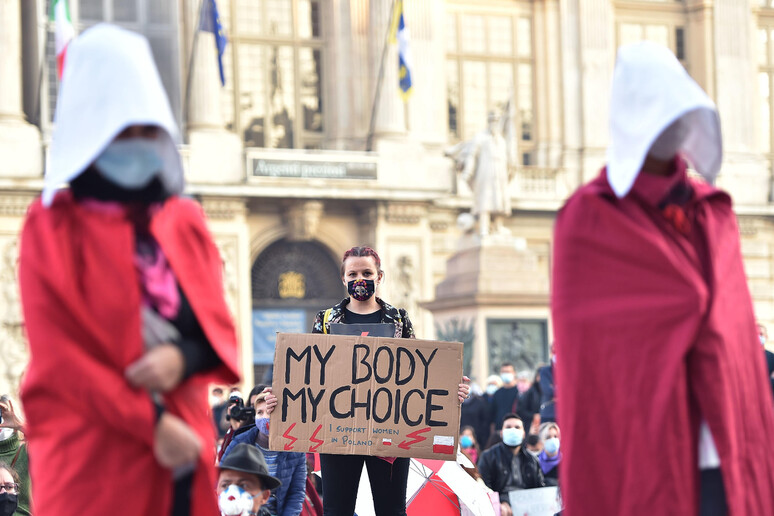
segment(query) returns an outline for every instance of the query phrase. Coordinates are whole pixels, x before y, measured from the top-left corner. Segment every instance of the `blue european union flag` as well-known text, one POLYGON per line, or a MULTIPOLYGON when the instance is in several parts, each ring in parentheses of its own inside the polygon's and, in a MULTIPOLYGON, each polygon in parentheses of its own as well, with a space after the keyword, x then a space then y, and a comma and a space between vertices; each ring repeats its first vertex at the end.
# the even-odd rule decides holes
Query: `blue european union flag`
POLYGON ((405 23, 403 0, 397 0, 393 13, 393 18, 390 32, 391 36, 391 42, 398 43, 399 71, 399 89, 405 102, 412 91, 413 84, 412 79, 412 74, 413 62, 409 44, 410 40, 408 28, 405 23))
POLYGON ((223 55, 228 41, 221 23, 217 7, 216 0, 203 0, 202 6, 203 10, 200 19, 199 30, 214 33, 218 57, 218 61, 221 83, 225 86, 225 80, 223 64, 223 55))

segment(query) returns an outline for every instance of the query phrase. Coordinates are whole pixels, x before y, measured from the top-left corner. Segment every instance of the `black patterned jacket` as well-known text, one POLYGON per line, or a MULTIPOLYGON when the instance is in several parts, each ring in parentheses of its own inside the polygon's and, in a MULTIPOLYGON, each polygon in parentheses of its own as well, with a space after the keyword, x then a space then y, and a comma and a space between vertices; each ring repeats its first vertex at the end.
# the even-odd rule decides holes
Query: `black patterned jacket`
MULTIPOLYGON (((395 338, 416 338, 413 326, 407 314, 406 310, 396 308, 377 297, 376 300, 381 307, 382 315, 381 323, 393 323, 395 327, 395 338)), ((344 315, 344 307, 350 302, 350 298, 346 298, 338 304, 330 308, 331 312, 323 328, 323 324, 326 310, 318 312, 315 319, 312 333, 330 333, 330 323, 343 323, 344 315)))

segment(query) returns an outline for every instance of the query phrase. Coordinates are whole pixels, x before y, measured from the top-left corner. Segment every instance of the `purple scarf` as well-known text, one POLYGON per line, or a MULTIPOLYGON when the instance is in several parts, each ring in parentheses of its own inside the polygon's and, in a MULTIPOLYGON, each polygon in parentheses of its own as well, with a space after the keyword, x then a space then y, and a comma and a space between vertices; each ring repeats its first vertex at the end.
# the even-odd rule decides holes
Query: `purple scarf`
POLYGON ((553 457, 548 456, 544 450, 538 456, 538 460, 540 464, 542 472, 546 474, 556 467, 561 461, 562 455, 561 450, 557 455, 553 457))

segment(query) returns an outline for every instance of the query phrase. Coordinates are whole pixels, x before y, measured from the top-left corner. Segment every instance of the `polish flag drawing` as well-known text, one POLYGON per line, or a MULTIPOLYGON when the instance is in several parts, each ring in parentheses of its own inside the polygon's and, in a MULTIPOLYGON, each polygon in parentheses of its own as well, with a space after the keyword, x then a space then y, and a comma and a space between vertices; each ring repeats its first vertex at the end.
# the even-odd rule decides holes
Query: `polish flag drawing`
POLYGON ((55 47, 57 58, 58 77, 61 80, 64 67, 67 48, 72 39, 75 37, 75 31, 71 21, 69 9, 65 0, 54 0, 51 9, 51 19, 55 24, 55 47))
POLYGON ((385 445, 390 446, 392 445, 392 441, 391 439, 383 438, 382 440, 382 444, 385 445))
POLYGON ((454 454, 454 436, 442 436, 436 435, 433 439, 433 453, 454 454))

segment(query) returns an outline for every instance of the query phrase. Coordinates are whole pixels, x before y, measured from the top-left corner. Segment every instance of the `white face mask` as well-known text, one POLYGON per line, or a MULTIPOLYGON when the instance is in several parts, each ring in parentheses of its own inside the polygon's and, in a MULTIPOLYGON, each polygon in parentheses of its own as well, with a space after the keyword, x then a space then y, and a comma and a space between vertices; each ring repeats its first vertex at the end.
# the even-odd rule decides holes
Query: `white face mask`
POLYGON ((489 384, 486 389, 486 393, 490 395, 493 395, 498 389, 497 385, 493 384, 489 384))
POLYGON ((133 138, 115 140, 109 144, 95 161, 95 166, 104 177, 113 183, 126 189, 133 190, 141 189, 150 183, 152 179, 160 173, 163 168, 163 162, 162 158, 164 146, 162 139, 133 138))
POLYGON ((12 437, 14 430, 10 428, 3 428, 1 429, 0 430, 0 441, 4 441, 12 437))
POLYGON ((520 429, 516 428, 504 428, 502 431, 502 435, 503 443, 507 446, 511 447, 515 447, 521 445, 524 437, 524 431, 520 429))
POLYGON ((222 516, 246 516, 253 509, 253 496, 236 485, 232 484, 218 496, 218 503, 222 516))

